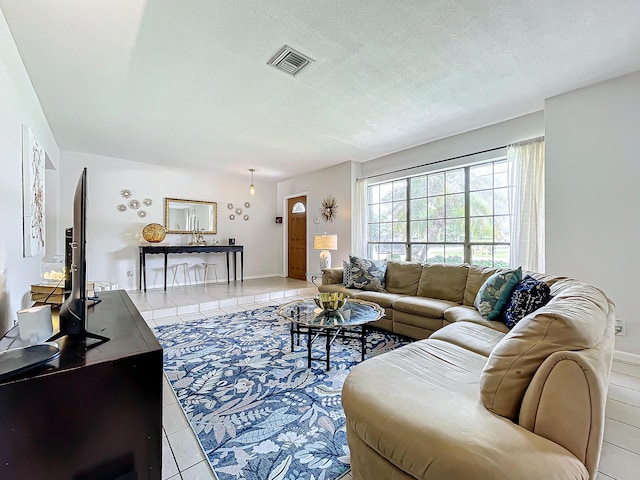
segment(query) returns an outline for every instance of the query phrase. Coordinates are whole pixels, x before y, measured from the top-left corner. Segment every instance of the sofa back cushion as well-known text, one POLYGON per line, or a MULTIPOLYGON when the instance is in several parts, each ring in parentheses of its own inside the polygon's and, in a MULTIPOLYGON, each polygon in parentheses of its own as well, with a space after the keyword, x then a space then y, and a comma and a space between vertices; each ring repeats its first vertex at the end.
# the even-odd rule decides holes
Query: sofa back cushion
POLYGON ((478 292, 481 287, 489 277, 497 271, 495 268, 483 267, 475 265, 470 265, 468 271, 468 275, 464 294, 463 305, 473 306, 478 292))
POLYGON ((412 262, 407 262, 387 261, 386 278, 386 291, 390 293, 412 295, 416 295, 423 268, 423 264, 412 262))
POLYGON ((461 304, 463 301, 469 266, 466 264, 426 264, 423 266, 418 288, 417 295, 421 296, 450 301, 461 304))
POLYGON ((582 350, 595 347, 602 339, 605 329, 609 307, 607 297, 595 287, 568 278, 558 282, 551 286, 552 298, 548 304, 522 319, 496 346, 491 353, 481 375, 480 382, 481 399, 486 408, 499 415, 517 421, 521 403, 528 386, 538 368, 548 356, 556 352, 582 350))

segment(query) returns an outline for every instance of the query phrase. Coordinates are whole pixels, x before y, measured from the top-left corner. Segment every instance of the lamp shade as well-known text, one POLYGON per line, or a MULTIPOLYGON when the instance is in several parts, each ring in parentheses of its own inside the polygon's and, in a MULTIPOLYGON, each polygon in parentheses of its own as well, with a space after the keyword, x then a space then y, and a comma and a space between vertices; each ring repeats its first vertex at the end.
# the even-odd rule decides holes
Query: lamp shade
POLYGON ((316 250, 337 250, 337 234, 328 234, 318 234, 314 235, 313 242, 313 248, 316 250))

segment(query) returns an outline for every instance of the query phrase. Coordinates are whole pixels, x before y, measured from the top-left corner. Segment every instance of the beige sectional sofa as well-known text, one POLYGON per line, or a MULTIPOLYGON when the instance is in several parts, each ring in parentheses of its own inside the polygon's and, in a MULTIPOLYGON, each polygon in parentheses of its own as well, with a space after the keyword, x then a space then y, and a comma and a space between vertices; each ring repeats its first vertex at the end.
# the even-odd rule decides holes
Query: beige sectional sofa
MULTIPOLYGON (((347 434, 351 455, 352 472, 354 480, 399 479, 450 480, 503 480, 595 479, 603 435, 605 401, 613 349, 615 315, 613 303, 597 288, 574 279, 529 273, 549 285, 552 297, 548 304, 523 318, 511 331, 502 322, 484 320, 473 306, 476 293, 494 270, 464 265, 424 265, 389 262, 387 271, 385 292, 348 291, 351 295, 380 303, 388 312, 377 326, 422 340, 370 359, 352 369, 344 385, 342 399, 347 421, 347 434)), ((320 291, 341 290, 341 269, 326 269, 320 291)))
POLYGON ((500 322, 490 322, 483 319, 473 305, 478 291, 486 279, 496 272, 496 269, 466 265, 424 264, 405 262, 388 262, 386 270, 385 292, 379 292, 345 288, 343 284, 343 268, 323 269, 322 285, 318 289, 322 292, 340 291, 346 293, 353 297, 374 302, 385 308, 386 314, 384 318, 376 323, 376 326, 398 334, 420 339, 429 337, 432 333, 446 325, 459 321, 467 320, 486 325, 503 332, 508 332, 507 326, 500 322))

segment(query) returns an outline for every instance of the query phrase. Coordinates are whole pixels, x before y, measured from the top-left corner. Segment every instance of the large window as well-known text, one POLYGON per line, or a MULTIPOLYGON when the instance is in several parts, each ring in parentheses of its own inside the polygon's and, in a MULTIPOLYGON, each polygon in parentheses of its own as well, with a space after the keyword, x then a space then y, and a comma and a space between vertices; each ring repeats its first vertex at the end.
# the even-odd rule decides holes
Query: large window
POLYGON ((509 178, 506 159, 396 180, 368 186, 368 256, 377 260, 382 258, 437 263, 459 263, 466 262, 479 265, 502 267, 508 266, 510 245, 509 178))

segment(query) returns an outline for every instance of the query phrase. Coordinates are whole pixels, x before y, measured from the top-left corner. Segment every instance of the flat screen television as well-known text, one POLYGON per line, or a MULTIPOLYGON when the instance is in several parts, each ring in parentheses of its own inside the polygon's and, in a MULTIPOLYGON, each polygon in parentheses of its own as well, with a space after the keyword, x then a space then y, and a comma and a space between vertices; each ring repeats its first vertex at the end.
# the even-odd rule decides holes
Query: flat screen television
POLYGON ((59 317, 60 331, 49 340, 54 340, 63 336, 98 339, 102 342, 110 340, 106 337, 88 332, 87 325, 88 302, 87 293, 86 241, 87 213, 87 170, 85 166, 76 187, 73 203, 73 227, 69 236, 69 228, 66 233, 67 247, 66 258, 71 257, 71 264, 67 266, 67 275, 70 275, 70 284, 71 288, 68 296, 60 308, 59 317))

